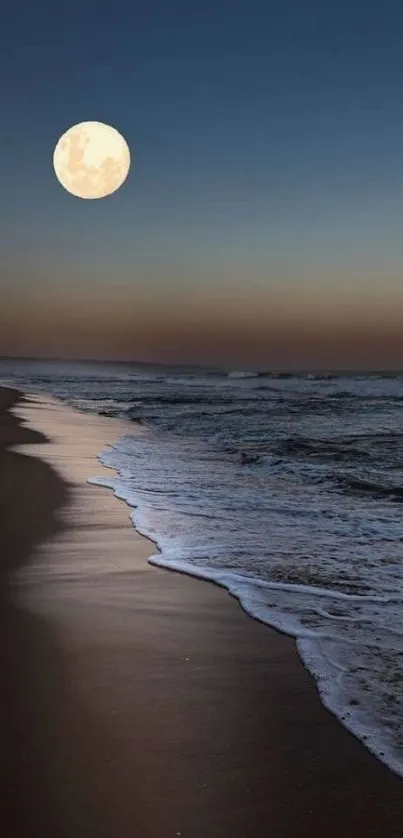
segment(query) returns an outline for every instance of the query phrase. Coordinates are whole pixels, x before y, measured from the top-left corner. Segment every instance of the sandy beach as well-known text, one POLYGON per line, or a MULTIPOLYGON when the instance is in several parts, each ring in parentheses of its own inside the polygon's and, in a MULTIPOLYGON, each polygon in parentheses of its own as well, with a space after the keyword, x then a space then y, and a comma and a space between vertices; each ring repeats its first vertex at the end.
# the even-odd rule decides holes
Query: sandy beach
POLYGON ((157 548, 133 529, 129 508, 108 490, 85 482, 90 477, 110 473, 97 461, 97 454, 121 434, 135 432, 135 425, 77 412, 54 400, 0 389, 0 477, 1 631, 0 635, 2 756, 0 820, 4 836, 55 838, 242 838, 309 836, 401 836, 403 828, 403 781, 382 765, 322 707, 312 680, 300 662, 292 640, 249 618, 226 592, 212 584, 150 566, 146 560, 157 548))

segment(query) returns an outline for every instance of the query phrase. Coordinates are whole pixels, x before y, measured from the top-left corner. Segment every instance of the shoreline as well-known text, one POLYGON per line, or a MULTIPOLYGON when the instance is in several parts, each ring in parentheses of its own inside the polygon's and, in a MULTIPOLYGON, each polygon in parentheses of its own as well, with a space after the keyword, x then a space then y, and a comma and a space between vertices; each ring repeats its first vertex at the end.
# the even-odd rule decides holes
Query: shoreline
MULTIPOLYGON (((155 555, 149 555, 148 562, 153 566, 192 577, 201 581, 213 583, 223 589, 235 599, 245 614, 268 628, 292 639, 303 666, 313 680, 321 703, 331 712, 341 725, 360 741, 363 746, 391 771, 403 780, 403 765, 401 755, 396 755, 392 741, 388 740, 382 728, 372 726, 370 722, 362 718, 362 710, 363 702, 355 699, 351 705, 346 696, 343 701, 339 699, 331 679, 323 678, 323 672, 317 665, 317 653, 313 652, 308 641, 297 632, 287 629, 284 624, 280 627, 267 617, 267 613, 263 614, 261 604, 256 602, 256 592, 263 589, 294 590, 293 584, 252 579, 250 585, 243 575, 230 570, 199 566, 182 559, 167 559, 163 544, 160 546, 159 536, 153 538, 140 523, 138 514, 142 509, 141 502, 131 501, 125 491, 118 485, 122 482, 120 472, 102 456, 103 452, 97 456, 108 471, 112 471, 116 477, 110 480, 89 480, 95 485, 108 488, 118 500, 122 501, 130 508, 132 522, 137 532, 155 546, 155 555)), ((323 588, 317 589, 307 586, 323 596, 336 597, 341 600, 349 600, 349 595, 323 588)), ((135 435, 145 430, 143 425, 128 421, 129 434, 135 435)))
MULTIPOLYGON (((30 624, 33 660, 47 683, 55 671, 63 671, 60 689, 51 687, 50 709, 68 747, 49 741, 49 731, 40 742, 52 800, 56 800, 53 827, 63 819, 63 835, 154 838, 182 833, 184 838, 258 836, 272 830, 276 836, 309 835, 400 835, 403 812, 401 781, 371 755, 321 704, 312 680, 299 658, 292 639, 249 617, 234 598, 216 584, 151 566, 147 561, 156 544, 138 534, 130 520, 127 505, 119 502, 111 490, 85 483, 92 471, 110 473, 95 457, 116 435, 118 420, 79 413, 49 398, 23 396, 13 413, 26 421, 2 434, 9 446, 15 437, 17 448, 7 452, 7 480, 22 457, 27 493, 34 486, 39 462, 64 487, 59 505, 52 511, 52 527, 32 559, 33 539, 25 548, 25 566, 19 573, 20 606, 17 613, 30 624), (55 658, 46 664, 32 628, 37 620, 51 643, 55 658), (67 774, 69 794, 61 793, 67 774), (48 767, 57 764, 54 778, 48 767)), ((42 729, 37 717, 30 722, 35 737, 42 729)), ((26 636, 18 632, 20 646, 26 636)))

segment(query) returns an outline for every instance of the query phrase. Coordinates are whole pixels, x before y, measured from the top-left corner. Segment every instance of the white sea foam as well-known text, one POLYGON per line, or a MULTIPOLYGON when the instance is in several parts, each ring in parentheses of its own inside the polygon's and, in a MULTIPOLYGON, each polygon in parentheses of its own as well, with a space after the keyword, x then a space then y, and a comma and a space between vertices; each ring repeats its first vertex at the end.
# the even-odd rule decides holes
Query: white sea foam
POLYGON ((246 378, 250 378, 258 376, 256 372, 248 371, 244 371, 234 370, 228 373, 228 378, 241 378, 239 379, 246 378))

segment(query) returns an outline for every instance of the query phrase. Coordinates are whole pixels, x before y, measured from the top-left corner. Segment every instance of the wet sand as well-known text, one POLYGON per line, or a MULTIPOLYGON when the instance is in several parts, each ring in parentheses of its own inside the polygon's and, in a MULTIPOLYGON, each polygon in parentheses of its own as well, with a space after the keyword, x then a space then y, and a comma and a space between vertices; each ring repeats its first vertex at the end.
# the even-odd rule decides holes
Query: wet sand
POLYGON ((0 389, 0 406, 13 406, 13 415, 3 413, 0 423, 1 688, 0 709, 1 774, 0 825, 5 836, 88 838, 245 838, 308 836, 400 836, 403 832, 403 784, 342 727, 320 703, 313 682, 299 660, 292 640, 248 618, 234 599, 215 585, 149 566, 146 559, 156 548, 133 529, 127 506, 106 489, 85 484, 86 477, 111 473, 96 461, 96 454, 129 428, 125 423, 78 413, 48 398, 28 397, 15 404, 17 393, 0 389))

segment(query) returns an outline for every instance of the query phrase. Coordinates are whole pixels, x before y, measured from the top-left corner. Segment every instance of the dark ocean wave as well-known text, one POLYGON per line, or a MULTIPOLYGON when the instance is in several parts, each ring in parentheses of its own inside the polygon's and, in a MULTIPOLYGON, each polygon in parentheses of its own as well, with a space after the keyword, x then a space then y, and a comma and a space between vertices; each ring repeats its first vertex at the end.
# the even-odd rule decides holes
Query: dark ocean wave
POLYGON ((341 442, 334 442, 327 440, 322 440, 294 437, 290 437, 281 441, 276 447, 276 453, 284 456, 293 457, 312 457, 341 460, 347 458, 367 459, 367 453, 354 446, 345 441, 341 442))
POLYGON ((168 405, 168 406, 183 405, 228 405, 233 404, 233 398, 220 395, 221 394, 194 394, 190 393, 176 394, 171 392, 166 394, 141 394, 136 400, 132 394, 131 400, 143 404, 168 405))
POLYGON ((328 395, 327 399, 331 402, 346 399, 352 400, 358 402, 362 402, 364 401, 370 403, 374 402, 377 403, 384 402, 385 404, 403 401, 403 395, 400 395, 368 393, 359 394, 346 390, 342 390, 328 395))
POLYGON ((342 475, 335 475, 334 478, 344 490, 350 493, 370 496, 374 499, 387 498, 396 502, 403 502, 403 486, 385 485, 369 479, 362 479, 357 477, 342 475))
POLYGON ((277 387, 271 384, 266 383, 268 384, 261 384, 253 388, 253 393, 255 393, 261 391, 270 391, 274 393, 280 393, 281 395, 281 390, 277 387))

